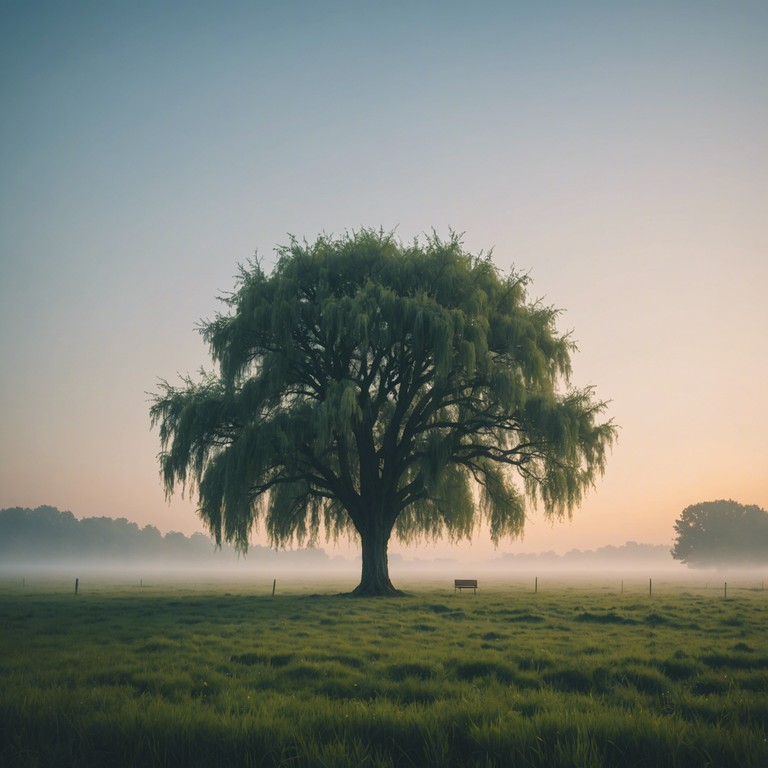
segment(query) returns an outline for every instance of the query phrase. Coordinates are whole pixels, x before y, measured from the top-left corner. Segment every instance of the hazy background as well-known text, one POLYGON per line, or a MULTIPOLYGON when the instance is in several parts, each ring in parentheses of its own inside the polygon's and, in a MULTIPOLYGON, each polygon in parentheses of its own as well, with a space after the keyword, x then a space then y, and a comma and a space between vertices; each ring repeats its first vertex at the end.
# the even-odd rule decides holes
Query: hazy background
MULTIPOLYGON (((594 383, 622 430, 605 478, 570 522, 552 526, 533 511, 523 541, 502 544, 500 552, 564 551, 626 542, 670 543, 674 520, 688 503, 721 498, 768 507, 768 309, 768 5, 764 2, 295 2, 273 3, 28 2, 5 0, 0 12, 0 507, 54 505, 82 517, 107 515, 189 534, 202 529, 190 500, 165 501, 156 465, 158 435, 149 431, 147 390, 207 363, 207 352, 194 327, 219 309, 215 297, 231 289, 237 265, 257 251, 269 263, 275 243, 363 226, 395 228, 404 241, 425 231, 463 230, 469 250, 494 249, 496 264, 532 274, 534 295, 564 309, 560 328, 573 329, 581 351, 575 358, 574 384, 594 383)), ((486 536, 451 552, 472 559, 493 552, 486 536)), ((450 546, 423 546, 420 557, 444 556, 450 546)))

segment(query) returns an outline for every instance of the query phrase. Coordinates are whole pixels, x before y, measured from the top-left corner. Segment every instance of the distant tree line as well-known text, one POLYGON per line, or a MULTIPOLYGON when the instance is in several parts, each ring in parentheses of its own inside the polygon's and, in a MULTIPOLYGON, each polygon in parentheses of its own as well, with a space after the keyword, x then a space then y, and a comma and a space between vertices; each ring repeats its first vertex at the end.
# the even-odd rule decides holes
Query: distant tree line
POLYGON ((507 553, 502 556, 502 560, 518 564, 530 563, 535 564, 574 566, 578 567, 582 565, 595 566, 609 566, 613 565, 630 566, 634 564, 646 563, 669 564, 671 559, 669 549, 667 545, 646 544, 630 541, 620 546, 609 545, 593 550, 572 549, 560 556, 553 551, 533 554, 527 553, 507 553))
POLYGON ((695 568, 734 566, 752 567, 757 566, 768 566, 768 512, 756 505, 743 505, 731 499, 697 503, 684 509, 674 526, 677 536, 672 552, 674 558, 695 568))
MULTIPOLYGON (((41 506, 34 509, 15 507, 0 510, 0 564, 34 560, 56 561, 97 560, 122 563, 147 560, 163 563, 187 561, 200 562, 224 562, 238 559, 234 548, 226 545, 217 550, 211 538, 198 532, 188 537, 178 532, 162 533, 153 525, 140 526, 124 518, 96 517, 77 519, 72 512, 59 510, 50 506, 41 506)), ((257 561, 278 557, 282 559, 294 557, 306 561, 313 559, 327 559, 326 553, 317 549, 278 553, 267 547, 255 545, 250 548, 249 560, 257 561)))

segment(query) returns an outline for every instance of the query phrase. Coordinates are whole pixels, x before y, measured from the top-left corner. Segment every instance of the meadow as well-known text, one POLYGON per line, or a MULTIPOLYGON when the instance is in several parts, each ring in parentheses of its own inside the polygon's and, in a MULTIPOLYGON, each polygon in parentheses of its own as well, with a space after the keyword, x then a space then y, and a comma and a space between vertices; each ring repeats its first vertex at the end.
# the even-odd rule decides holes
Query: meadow
POLYGON ((478 766, 635 766, 687 768, 768 766, 768 644, 768 595, 760 583, 730 586, 726 597, 722 585, 662 584, 607 582, 542 583, 534 593, 530 583, 481 583, 478 593, 454 594, 451 581, 399 584, 411 592, 408 597, 363 600, 344 597, 331 582, 283 584, 273 597, 270 584, 82 583, 76 596, 70 582, 31 583, 5 577, 0 583, 0 766, 478 766))

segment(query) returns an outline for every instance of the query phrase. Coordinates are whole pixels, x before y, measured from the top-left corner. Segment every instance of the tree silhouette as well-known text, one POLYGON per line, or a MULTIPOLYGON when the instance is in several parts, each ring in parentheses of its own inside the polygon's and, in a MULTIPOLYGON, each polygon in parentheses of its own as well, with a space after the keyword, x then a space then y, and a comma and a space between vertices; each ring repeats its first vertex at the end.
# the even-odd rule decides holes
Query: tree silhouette
POLYGON ((548 517, 568 515, 603 468, 616 429, 610 421, 598 423, 606 403, 594 400, 592 389, 566 389, 573 342, 554 328, 558 310, 526 299, 527 277, 501 274, 487 256, 468 255, 457 235, 444 242, 435 236, 406 246, 382 231, 365 230, 336 239, 321 237, 311 244, 294 240, 278 251, 278 263, 269 275, 256 260, 241 268, 236 292, 223 299, 229 311, 200 326, 218 371, 172 386, 163 380, 151 408, 152 425, 159 425, 161 472, 168 495, 180 485, 198 494, 200 514, 214 536, 246 550, 252 525, 263 519, 272 545, 316 540, 323 527, 327 535, 358 534, 362 548, 362 576, 354 595, 395 594, 388 572, 387 547, 393 533, 403 541, 447 535, 454 540, 470 536, 478 516, 486 519, 493 541, 523 532, 526 496, 541 501, 548 517))
MULTIPOLYGON (((142 528, 124 518, 92 517, 79 520, 69 511, 61 511, 48 505, 32 509, 15 507, 0 510, 0 564, 42 563, 51 564, 76 561, 80 563, 97 562, 114 565, 153 561, 168 564, 184 561, 191 563, 223 562, 236 556, 233 551, 217 552, 210 538, 198 533, 188 537, 176 532, 170 532, 164 536, 156 527, 149 525, 142 528)), ((260 559, 266 554, 272 554, 269 550, 259 547, 260 559)))
POLYGON ((677 536, 672 552, 674 558, 694 567, 733 565, 765 565, 768 561, 768 512, 755 505, 743 505, 731 500, 720 500, 695 504, 684 509, 674 526, 677 536))

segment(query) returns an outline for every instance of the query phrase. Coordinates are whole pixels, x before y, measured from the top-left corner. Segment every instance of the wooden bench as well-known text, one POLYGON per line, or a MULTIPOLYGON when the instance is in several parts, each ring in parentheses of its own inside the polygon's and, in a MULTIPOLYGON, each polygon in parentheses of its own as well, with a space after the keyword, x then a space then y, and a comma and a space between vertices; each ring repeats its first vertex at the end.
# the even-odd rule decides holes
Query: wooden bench
POLYGON ((465 589, 473 589, 473 593, 475 594, 478 587, 477 579, 455 579, 454 584, 455 592, 465 589))

